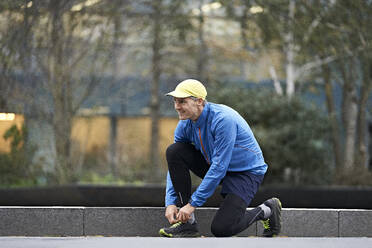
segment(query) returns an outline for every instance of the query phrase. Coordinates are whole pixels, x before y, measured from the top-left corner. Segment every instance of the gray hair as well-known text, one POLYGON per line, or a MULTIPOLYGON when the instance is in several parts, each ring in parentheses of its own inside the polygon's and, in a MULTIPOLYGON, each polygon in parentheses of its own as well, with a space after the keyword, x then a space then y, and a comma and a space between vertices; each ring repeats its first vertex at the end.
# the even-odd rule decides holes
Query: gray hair
MULTIPOLYGON (((192 96, 188 97, 190 98, 194 101, 197 101, 199 98, 192 96)), ((203 101, 203 106, 206 106, 204 105, 208 102, 207 101, 205 98, 203 101)), ((200 99, 201 99, 201 98, 200 97, 200 99)))

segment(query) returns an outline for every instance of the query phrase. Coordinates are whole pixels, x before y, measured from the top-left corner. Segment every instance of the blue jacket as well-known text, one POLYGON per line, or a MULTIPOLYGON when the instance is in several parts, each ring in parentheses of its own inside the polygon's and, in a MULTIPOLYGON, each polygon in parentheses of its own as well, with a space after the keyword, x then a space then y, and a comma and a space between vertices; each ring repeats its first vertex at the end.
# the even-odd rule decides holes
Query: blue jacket
MULTIPOLYGON (((267 169, 267 165, 264 160, 262 152, 248 124, 236 111, 229 107, 224 105, 211 103, 207 102, 201 114, 196 122, 189 120, 180 120, 176 128, 174 142, 192 143, 203 155, 205 159, 210 165, 209 169, 201 183, 191 197, 190 204, 195 207, 202 206, 205 202, 214 192, 217 187, 228 171, 248 171, 257 175, 264 175, 267 169)), ((174 189, 168 172, 167 177, 167 181, 165 203, 166 206, 176 204, 177 200, 177 195, 174 189)))

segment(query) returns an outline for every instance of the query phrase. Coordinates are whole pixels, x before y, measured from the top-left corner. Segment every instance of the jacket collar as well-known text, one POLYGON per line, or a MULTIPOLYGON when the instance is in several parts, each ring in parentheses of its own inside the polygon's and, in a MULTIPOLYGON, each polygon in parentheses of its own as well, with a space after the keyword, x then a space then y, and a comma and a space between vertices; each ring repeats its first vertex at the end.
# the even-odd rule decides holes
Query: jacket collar
POLYGON ((203 126, 203 125, 206 121, 209 111, 210 107, 209 103, 207 102, 205 105, 201 114, 195 123, 194 121, 193 123, 196 127, 200 127, 203 126))

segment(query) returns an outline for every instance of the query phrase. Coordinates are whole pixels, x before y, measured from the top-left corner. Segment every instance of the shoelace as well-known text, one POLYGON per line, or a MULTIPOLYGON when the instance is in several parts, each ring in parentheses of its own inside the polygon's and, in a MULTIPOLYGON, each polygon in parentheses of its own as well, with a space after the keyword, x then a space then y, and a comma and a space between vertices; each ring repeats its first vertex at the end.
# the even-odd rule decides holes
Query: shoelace
POLYGON ((265 220, 263 220, 261 221, 263 225, 264 229, 270 229, 270 226, 269 219, 265 220))
POLYGON ((183 222, 178 222, 176 223, 171 226, 171 228, 175 228, 181 225, 182 223, 183 222))

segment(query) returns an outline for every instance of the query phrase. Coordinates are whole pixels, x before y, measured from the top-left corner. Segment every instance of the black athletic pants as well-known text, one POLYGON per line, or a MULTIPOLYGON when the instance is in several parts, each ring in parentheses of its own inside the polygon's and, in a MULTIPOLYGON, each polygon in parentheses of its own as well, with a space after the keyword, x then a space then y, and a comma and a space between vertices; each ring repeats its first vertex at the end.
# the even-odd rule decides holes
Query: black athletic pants
MULTIPOLYGON (((178 143, 174 143, 167 148, 166 155, 169 171, 173 186, 179 198, 180 206, 186 205, 188 203, 191 196, 191 183, 190 170, 196 175, 203 179, 209 168, 209 166, 202 155, 192 144, 178 143)), ((259 207, 246 212, 247 203, 240 197, 234 194, 227 194, 220 206, 211 224, 211 232, 217 237, 227 237, 232 236, 241 232, 250 226, 254 222, 262 218, 263 212, 259 207)))

